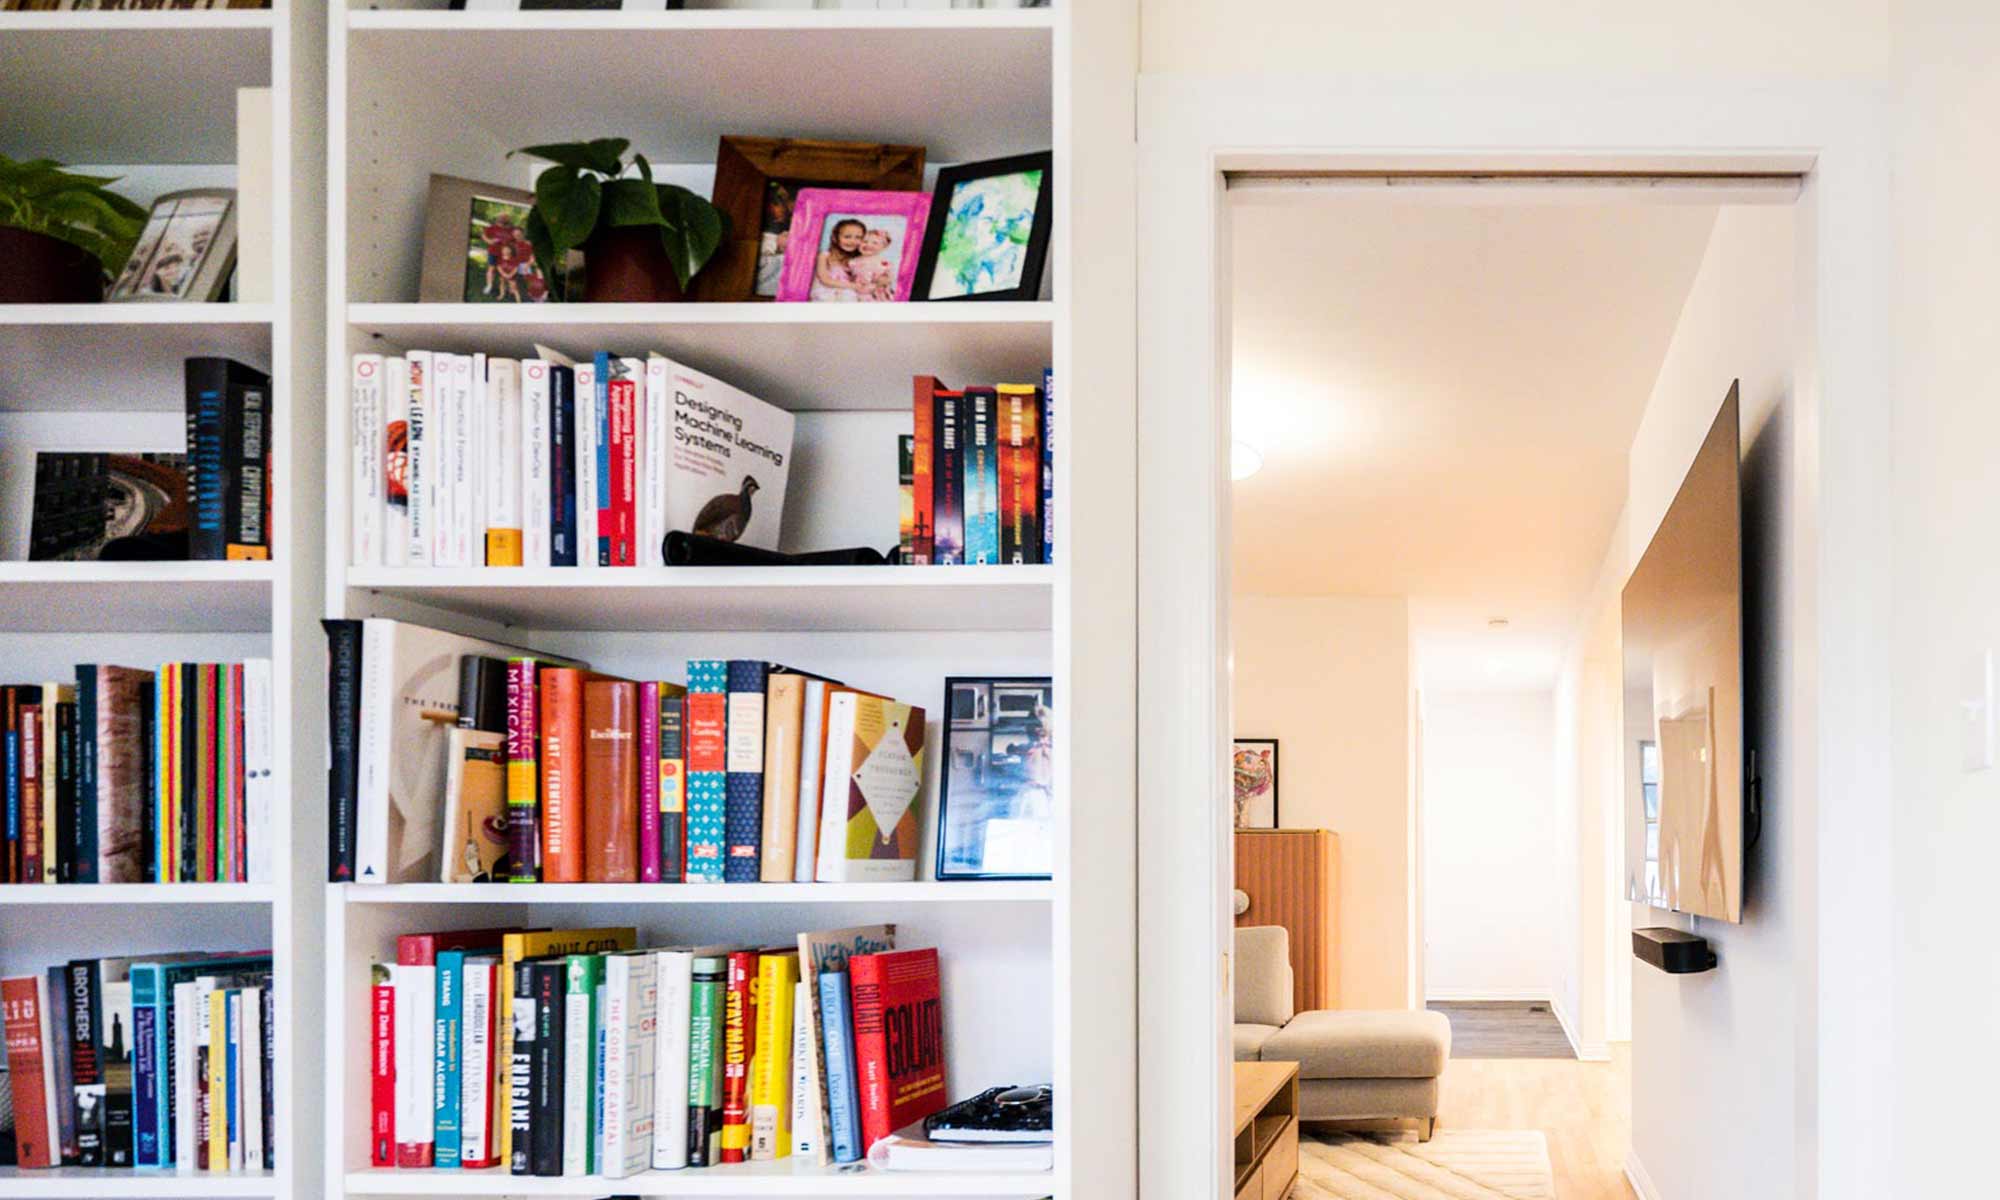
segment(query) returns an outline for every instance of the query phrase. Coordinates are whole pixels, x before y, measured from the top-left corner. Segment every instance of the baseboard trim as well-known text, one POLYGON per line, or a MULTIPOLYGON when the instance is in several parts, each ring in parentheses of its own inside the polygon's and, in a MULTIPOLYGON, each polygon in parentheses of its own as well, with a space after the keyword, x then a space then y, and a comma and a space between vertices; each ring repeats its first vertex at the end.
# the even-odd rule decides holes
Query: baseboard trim
POLYGON ((1426 1003, 1512 1002, 1553 1004, 1551 994, 1545 989, 1447 989, 1426 989, 1426 1003))
POLYGON ((1651 1180, 1635 1151, 1628 1151, 1624 1167, 1625 1176, 1640 1200, 1661 1200, 1660 1193, 1651 1180))
POLYGON ((1579 1061, 1598 1062, 1610 1061, 1611 1057, 1608 1043, 1583 1043, 1579 1036, 1573 1019, 1557 997, 1550 995, 1549 1005, 1573 1051, 1579 1061))

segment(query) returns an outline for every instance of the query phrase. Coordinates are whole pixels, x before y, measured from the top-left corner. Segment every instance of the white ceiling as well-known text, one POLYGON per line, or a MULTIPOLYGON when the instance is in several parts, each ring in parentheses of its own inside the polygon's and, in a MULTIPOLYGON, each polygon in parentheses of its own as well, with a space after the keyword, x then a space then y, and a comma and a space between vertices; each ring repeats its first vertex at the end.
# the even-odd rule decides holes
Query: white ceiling
POLYGON ((1239 592, 1408 595, 1424 685, 1434 690, 1548 686, 1564 637, 1596 573, 1624 500, 1627 450, 1711 233, 1714 207, 1621 201, 1539 204, 1453 193, 1443 200, 1344 190, 1259 197, 1234 206, 1234 422, 1236 434, 1263 455, 1263 470, 1234 488, 1234 585, 1239 592), (1492 617, 1509 619, 1504 632, 1486 628, 1492 617))

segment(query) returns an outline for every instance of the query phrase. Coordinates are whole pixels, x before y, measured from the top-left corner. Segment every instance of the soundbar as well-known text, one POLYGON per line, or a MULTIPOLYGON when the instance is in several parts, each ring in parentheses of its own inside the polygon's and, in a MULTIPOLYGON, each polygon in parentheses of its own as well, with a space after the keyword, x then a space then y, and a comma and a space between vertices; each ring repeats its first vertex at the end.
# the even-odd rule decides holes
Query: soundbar
POLYGON ((1634 929, 1632 934, 1633 950, 1637 958, 1669 974, 1691 974, 1715 969, 1718 959, 1704 938, 1683 930, 1667 927, 1634 929))

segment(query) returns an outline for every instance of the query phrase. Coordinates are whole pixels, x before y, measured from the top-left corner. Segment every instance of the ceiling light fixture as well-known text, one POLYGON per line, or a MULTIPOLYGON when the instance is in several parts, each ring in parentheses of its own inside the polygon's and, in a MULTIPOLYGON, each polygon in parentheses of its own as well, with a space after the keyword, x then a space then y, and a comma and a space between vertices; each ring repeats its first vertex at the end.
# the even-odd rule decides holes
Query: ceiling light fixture
POLYGON ((1505 618, 1492 618, 1487 623, 1489 630, 1498 631, 1504 630, 1509 627, 1509 621, 1505 618))
POLYGON ((1231 481, 1242 481, 1257 473, 1263 465, 1263 458, 1258 452, 1244 441, 1236 440, 1232 442, 1231 467, 1231 481))

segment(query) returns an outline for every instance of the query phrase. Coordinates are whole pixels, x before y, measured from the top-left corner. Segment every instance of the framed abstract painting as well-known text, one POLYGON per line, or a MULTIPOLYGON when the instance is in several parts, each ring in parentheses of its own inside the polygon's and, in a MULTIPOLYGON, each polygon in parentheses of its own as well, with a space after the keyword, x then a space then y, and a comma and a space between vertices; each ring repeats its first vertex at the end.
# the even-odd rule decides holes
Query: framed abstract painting
POLYGON ((940 169, 933 194, 931 217, 918 267, 915 300, 1037 300, 1040 294, 1049 241, 1052 209, 1051 153, 1043 152, 940 169))
POLYGON ((1279 742, 1275 739, 1254 739, 1238 738, 1233 741, 1232 770, 1234 815, 1234 828, 1273 829, 1279 828, 1279 742))

